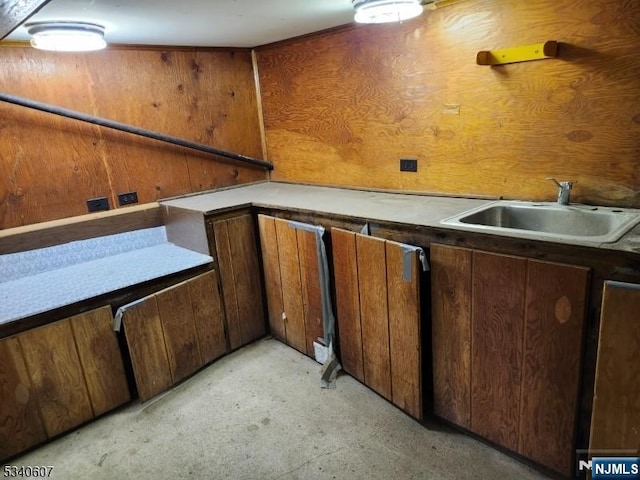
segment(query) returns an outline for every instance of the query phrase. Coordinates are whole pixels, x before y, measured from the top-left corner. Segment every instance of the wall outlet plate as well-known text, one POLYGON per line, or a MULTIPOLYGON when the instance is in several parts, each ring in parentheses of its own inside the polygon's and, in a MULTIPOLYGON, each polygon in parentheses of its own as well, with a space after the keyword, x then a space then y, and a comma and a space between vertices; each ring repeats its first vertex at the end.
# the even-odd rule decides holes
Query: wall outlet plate
POLYGON ((417 164, 417 159, 400 159, 400 171, 403 172, 417 172, 418 169, 417 164))
POLYGON ((132 192, 122 193, 118 194, 118 200, 119 206, 124 206, 126 205, 138 203, 138 198, 137 193, 138 192, 134 191, 132 192))
POLYGON ((96 198, 87 200, 87 207, 89 212, 105 211, 110 209, 109 202, 107 197, 100 197, 96 198))

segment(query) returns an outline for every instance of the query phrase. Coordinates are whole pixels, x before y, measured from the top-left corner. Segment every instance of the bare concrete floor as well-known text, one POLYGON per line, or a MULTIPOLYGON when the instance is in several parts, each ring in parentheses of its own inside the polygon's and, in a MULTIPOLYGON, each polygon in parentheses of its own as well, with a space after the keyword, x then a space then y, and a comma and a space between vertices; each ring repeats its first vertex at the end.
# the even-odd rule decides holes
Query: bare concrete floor
POLYGON ((134 403, 13 461, 12 465, 54 465, 52 478, 69 480, 78 479, 317 479, 455 479, 528 480, 549 478, 473 439, 442 427, 425 428, 349 376, 340 376, 335 390, 320 390, 317 363, 275 340, 265 339, 227 356, 167 393, 142 405, 134 403))

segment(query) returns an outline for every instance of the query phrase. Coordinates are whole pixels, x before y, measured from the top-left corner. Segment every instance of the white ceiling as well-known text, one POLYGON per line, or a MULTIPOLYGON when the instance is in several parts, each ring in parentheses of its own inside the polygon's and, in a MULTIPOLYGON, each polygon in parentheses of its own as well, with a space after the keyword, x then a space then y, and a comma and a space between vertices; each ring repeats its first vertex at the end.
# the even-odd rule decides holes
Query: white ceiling
MULTIPOLYGON (((57 20, 84 21, 101 24, 106 27, 105 38, 110 43, 157 45, 253 47, 349 23, 353 20, 354 11, 350 0, 52 0, 28 22, 57 20)), ((11 41, 24 41, 30 38, 22 25, 5 39, 11 41)))

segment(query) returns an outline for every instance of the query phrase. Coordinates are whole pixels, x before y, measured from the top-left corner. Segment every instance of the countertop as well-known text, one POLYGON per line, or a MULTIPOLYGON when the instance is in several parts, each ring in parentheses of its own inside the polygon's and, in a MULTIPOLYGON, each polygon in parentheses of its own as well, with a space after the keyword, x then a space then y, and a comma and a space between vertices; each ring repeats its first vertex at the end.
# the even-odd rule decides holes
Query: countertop
MULTIPOLYGON (((254 205, 259 207, 313 212, 360 218, 373 222, 389 222, 451 230, 472 231, 463 227, 440 224, 441 221, 469 210, 493 202, 488 200, 412 194, 386 193, 382 192, 275 182, 259 182, 185 197, 162 201, 161 205, 181 208, 201 212, 205 215, 231 209, 254 205)), ((551 239, 535 233, 515 230, 507 234, 499 233, 486 233, 495 236, 527 239, 551 243, 575 245, 640 253, 640 223, 615 243, 601 243, 585 240, 555 238, 551 239)))

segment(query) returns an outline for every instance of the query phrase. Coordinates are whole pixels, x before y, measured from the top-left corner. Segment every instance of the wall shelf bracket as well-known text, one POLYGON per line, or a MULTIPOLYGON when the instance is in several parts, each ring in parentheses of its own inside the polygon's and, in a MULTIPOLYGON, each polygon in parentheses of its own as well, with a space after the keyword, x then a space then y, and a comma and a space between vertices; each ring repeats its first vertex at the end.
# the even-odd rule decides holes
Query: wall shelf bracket
POLYGON ((498 65, 528 61, 550 58, 556 58, 558 49, 558 41, 547 41, 547 42, 524 46, 478 52, 476 62, 479 65, 498 65))

